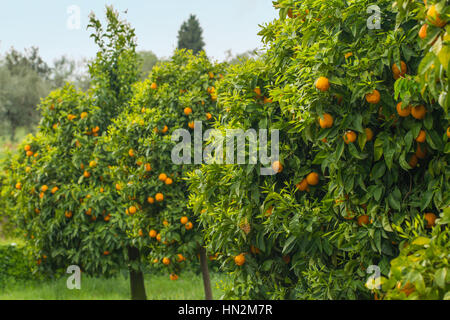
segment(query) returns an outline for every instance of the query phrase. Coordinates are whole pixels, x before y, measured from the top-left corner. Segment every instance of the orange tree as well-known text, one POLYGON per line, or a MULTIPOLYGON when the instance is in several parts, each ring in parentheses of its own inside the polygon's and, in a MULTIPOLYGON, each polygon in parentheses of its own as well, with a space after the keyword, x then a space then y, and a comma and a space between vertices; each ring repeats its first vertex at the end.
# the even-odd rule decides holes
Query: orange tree
MULTIPOLYGON (((187 134, 193 137, 193 130, 196 124, 198 130, 206 130, 213 118, 219 115, 216 106, 215 82, 221 75, 223 65, 210 63, 204 52, 195 55, 190 51, 181 50, 175 52, 171 60, 156 65, 146 81, 135 86, 135 93, 129 107, 117 118, 109 129, 109 134, 98 144, 99 154, 93 153, 100 161, 111 164, 114 182, 120 190, 122 205, 119 210, 123 216, 127 216, 127 224, 133 226, 132 237, 139 247, 145 248, 149 263, 169 274, 171 280, 177 280, 180 269, 194 261, 199 253, 205 286, 206 299, 211 299, 211 292, 206 255, 203 245, 201 230, 191 212, 187 207, 188 200, 186 183, 183 179, 186 171, 192 167, 194 160, 181 163, 172 160, 172 151, 179 142, 173 136, 178 129, 185 129, 187 134)), ((194 154, 190 150, 183 152, 189 157, 194 154)))
POLYGON ((89 25, 94 31, 91 36, 100 47, 96 58, 89 66, 92 88, 84 94, 70 85, 51 93, 40 105, 42 117, 37 135, 28 137, 22 144, 13 160, 10 187, 13 191, 14 206, 10 211, 17 224, 30 242, 40 271, 51 273, 64 270, 70 265, 77 265, 87 274, 109 276, 130 265, 132 298, 145 298, 142 273, 139 268, 139 250, 129 236, 130 228, 119 209, 121 196, 112 185, 111 171, 105 163, 93 156, 96 146, 113 118, 117 116, 131 98, 131 87, 138 79, 138 65, 134 32, 128 24, 120 20, 117 13, 109 6, 106 11, 108 25, 105 31, 99 20, 92 14, 89 25))
POLYGON ((271 159, 276 176, 260 176, 260 165, 207 165, 190 176, 191 204, 205 229, 210 250, 217 252, 226 267, 233 272, 234 280, 228 291, 230 296, 255 298, 344 299, 372 298, 374 294, 365 286, 368 266, 377 265, 382 275, 388 276, 391 260, 399 254, 399 246, 432 229, 448 230, 448 225, 435 226, 435 219, 450 203, 448 153, 448 137, 449 117, 441 96, 449 88, 446 70, 442 70, 438 81, 421 92, 419 70, 428 49, 418 36, 419 24, 412 13, 400 16, 392 1, 379 1, 381 23, 379 27, 360 12, 367 12, 369 1, 303 1, 281 0, 274 3, 280 14, 280 18, 265 26, 261 32, 267 51, 260 62, 251 62, 232 68, 218 85, 218 104, 227 112, 222 121, 215 124, 219 131, 234 128, 250 129, 267 128, 280 130, 280 159, 271 159))

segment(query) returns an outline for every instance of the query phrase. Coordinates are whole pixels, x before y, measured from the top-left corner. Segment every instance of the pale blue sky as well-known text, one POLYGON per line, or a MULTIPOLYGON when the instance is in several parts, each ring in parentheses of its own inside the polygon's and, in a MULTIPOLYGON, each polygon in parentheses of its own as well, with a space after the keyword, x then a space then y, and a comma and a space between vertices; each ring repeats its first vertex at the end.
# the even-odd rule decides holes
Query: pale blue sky
POLYGON ((191 13, 198 17, 204 31, 203 35, 208 56, 220 60, 224 59, 226 50, 231 49, 234 54, 261 47, 260 38, 257 34, 260 29, 258 25, 274 20, 278 14, 272 5, 272 0, 113 0, 37 0, 0 0, 0 54, 2 55, 12 46, 21 51, 25 48, 33 46, 39 46, 42 57, 49 63, 55 58, 65 54, 74 59, 94 57, 96 48, 86 29, 88 21, 88 14, 92 11, 103 20, 105 4, 111 4, 120 11, 128 10, 128 15, 120 15, 126 18, 136 30, 138 41, 138 50, 151 50, 161 57, 169 57, 176 47, 178 29, 191 13), (81 30, 70 30, 67 25, 70 15, 67 11, 71 5, 79 6, 81 13, 81 30))

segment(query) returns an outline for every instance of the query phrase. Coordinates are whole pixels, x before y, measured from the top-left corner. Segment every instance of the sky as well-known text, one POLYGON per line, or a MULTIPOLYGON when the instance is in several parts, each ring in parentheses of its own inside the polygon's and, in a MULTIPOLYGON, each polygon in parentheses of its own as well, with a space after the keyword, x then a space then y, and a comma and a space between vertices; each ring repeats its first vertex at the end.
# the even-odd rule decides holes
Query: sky
POLYGON ((151 50, 159 57, 169 57, 177 45, 177 37, 180 26, 192 13, 197 16, 203 29, 203 37, 206 44, 205 51, 210 58, 222 61, 226 56, 225 52, 231 49, 233 55, 261 47, 261 39, 257 34, 260 29, 259 25, 273 21, 278 13, 273 7, 271 0, 107 0, 0 0, 0 56, 13 47, 19 51, 32 46, 39 46, 41 57, 50 64, 54 59, 65 55, 73 59, 90 58, 95 56, 96 47, 87 30, 88 16, 92 10, 103 21, 106 5, 113 5, 136 30, 138 50, 151 50), (80 19, 76 19, 78 11, 80 19), (77 29, 77 21, 81 23, 77 29), (127 14, 122 13, 127 10, 127 14))

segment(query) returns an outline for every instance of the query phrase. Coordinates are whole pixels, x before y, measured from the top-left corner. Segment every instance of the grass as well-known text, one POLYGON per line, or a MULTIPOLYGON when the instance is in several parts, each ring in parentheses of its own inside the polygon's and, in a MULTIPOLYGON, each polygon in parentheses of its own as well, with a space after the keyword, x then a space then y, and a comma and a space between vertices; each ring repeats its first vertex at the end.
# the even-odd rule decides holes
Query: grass
MULTIPOLYGON (((109 279, 82 277, 81 282, 81 290, 68 290, 66 284, 66 278, 62 278, 54 281, 38 282, 33 281, 20 284, 15 284, 5 288, 0 288, 0 300, 125 300, 130 299, 129 281, 124 277, 109 279)), ((145 282, 148 300, 200 300, 204 299, 203 283, 200 275, 190 273, 180 274, 179 280, 175 281, 170 281, 168 276, 162 275, 146 276, 145 282)), ((211 283, 212 283, 214 299, 220 299, 222 292, 215 284, 224 278, 219 275, 212 275, 211 283)))

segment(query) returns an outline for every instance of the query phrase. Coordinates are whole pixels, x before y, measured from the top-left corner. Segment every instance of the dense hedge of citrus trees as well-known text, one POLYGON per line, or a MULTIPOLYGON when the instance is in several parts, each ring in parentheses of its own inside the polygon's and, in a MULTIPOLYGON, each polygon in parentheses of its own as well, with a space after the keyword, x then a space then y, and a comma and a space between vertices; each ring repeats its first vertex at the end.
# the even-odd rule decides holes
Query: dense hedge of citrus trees
POLYGON ((193 56, 191 51, 176 51, 169 61, 158 64, 152 71, 148 80, 135 86, 135 94, 129 108, 116 119, 107 136, 98 147, 107 151, 114 161, 114 177, 121 190, 123 213, 128 215, 130 223, 134 228, 133 236, 137 239, 140 247, 145 247, 149 252, 149 263, 155 267, 166 271, 171 280, 176 280, 180 271, 187 263, 197 260, 197 255, 201 253, 203 275, 207 283, 206 290, 211 292, 207 270, 206 257, 201 233, 191 211, 187 207, 188 200, 186 183, 183 179, 187 170, 192 167, 194 159, 191 145, 193 140, 188 142, 190 150, 183 153, 192 158, 192 162, 183 164, 175 164, 171 158, 172 150, 179 141, 173 136, 177 129, 185 129, 190 136, 196 124, 205 130, 209 128, 213 118, 218 116, 214 86, 217 79, 222 78, 223 65, 211 63, 203 52, 193 56))
MULTIPOLYGON (((234 281, 229 290, 230 296, 257 298, 339 299, 372 298, 375 294, 365 286, 369 265, 379 266, 382 275, 388 276, 391 260, 399 254, 399 248, 420 235, 426 236, 432 228, 438 246, 448 237, 448 224, 435 226, 437 218, 450 203, 448 152, 448 66, 432 48, 435 65, 427 63, 429 44, 424 44, 418 35, 420 26, 412 12, 399 14, 392 1, 377 1, 381 11, 381 29, 369 29, 365 14, 369 1, 303 1, 281 0, 274 4, 280 11, 280 19, 266 25, 260 33, 268 47, 262 62, 251 62, 233 68, 218 86, 218 104, 229 113, 216 127, 223 131, 230 128, 271 128, 280 130, 280 165, 276 162, 272 165, 278 173, 275 177, 260 176, 258 165, 209 165, 191 175, 192 205, 206 229, 210 250, 217 251, 229 270, 234 270, 234 281)), ((423 295, 426 286, 410 273, 399 274, 393 261, 392 274, 398 283, 396 289, 402 298, 416 298, 423 295)), ((449 12, 441 2, 430 14, 431 2, 427 7, 420 5, 414 10, 421 18, 426 11, 431 29, 446 46, 444 26, 449 12), (433 16, 442 19, 438 27, 433 23, 433 16)), ((432 295, 442 298, 444 290, 432 295)), ((442 252, 448 255, 444 245, 442 252)))

